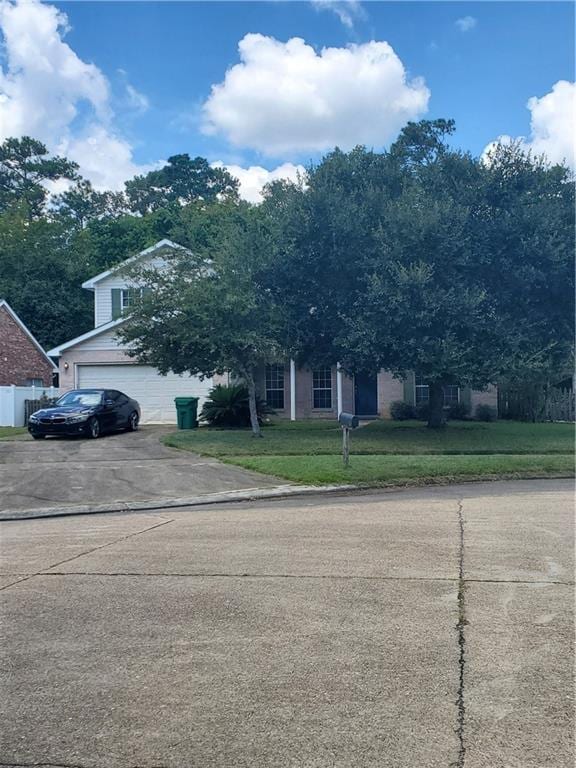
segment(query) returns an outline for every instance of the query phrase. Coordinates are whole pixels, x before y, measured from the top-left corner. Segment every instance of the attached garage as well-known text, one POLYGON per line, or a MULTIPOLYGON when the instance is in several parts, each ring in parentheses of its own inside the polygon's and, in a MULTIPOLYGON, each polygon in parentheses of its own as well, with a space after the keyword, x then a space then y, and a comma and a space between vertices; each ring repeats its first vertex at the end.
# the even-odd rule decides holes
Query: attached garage
POLYGON ((192 396, 200 398, 199 411, 212 385, 210 378, 202 381, 197 377, 183 375, 169 374, 163 377, 154 367, 135 364, 122 364, 76 364, 76 387, 81 388, 106 388, 119 390, 138 401, 141 407, 143 423, 176 423, 176 415, 174 398, 180 396, 192 396))

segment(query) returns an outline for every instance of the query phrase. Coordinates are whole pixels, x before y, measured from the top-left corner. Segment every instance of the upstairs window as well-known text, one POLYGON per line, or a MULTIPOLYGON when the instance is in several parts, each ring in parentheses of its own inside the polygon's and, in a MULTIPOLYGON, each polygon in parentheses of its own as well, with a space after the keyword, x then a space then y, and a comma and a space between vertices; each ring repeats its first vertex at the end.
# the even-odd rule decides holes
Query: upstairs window
POLYGON ((271 408, 281 410, 285 408, 284 391, 284 366, 279 364, 271 364, 266 366, 265 375, 265 380, 266 402, 271 408))
POLYGON ((129 288, 121 290, 121 308, 122 312, 123 312, 130 308, 133 304, 136 299, 141 297, 142 293, 142 288, 129 288))
POLYGON ((332 371, 330 367, 313 370, 313 409, 332 409, 332 371))

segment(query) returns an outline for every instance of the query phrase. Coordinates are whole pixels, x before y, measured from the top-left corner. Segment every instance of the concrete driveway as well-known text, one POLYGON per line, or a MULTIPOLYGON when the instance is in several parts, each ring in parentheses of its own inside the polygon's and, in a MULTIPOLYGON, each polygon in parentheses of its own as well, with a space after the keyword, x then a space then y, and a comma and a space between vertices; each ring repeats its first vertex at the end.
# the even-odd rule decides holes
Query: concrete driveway
POLYGON ((29 438, 0 441, 0 511, 40 508, 62 505, 95 504, 120 501, 144 501, 158 499, 186 497, 202 494, 278 485, 277 480, 189 453, 165 447, 159 438, 174 428, 145 426, 136 432, 104 435, 97 440, 70 438, 50 438, 37 442, 29 438))
POLYGON ((0 702, 0 765, 101 768, 571 768, 574 764, 572 659, 573 558, 573 484, 564 480, 458 486, 389 493, 150 512, 7 522, 2 524, 2 680, 0 702))

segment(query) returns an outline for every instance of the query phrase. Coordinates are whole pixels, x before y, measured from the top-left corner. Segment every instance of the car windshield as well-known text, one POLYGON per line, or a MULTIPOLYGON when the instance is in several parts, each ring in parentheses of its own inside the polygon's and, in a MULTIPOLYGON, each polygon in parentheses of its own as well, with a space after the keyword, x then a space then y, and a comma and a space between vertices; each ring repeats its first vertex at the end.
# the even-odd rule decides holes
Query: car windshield
POLYGON ((102 391, 73 391, 65 394, 55 403, 59 406, 69 406, 73 405, 90 406, 94 406, 100 404, 102 396, 102 391))

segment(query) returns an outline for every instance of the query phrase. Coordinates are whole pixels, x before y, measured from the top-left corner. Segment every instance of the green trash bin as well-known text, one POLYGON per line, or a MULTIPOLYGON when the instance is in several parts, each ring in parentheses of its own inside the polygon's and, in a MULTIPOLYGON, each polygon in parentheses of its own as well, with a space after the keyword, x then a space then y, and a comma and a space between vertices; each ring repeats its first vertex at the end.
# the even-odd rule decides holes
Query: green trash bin
POLYGON ((179 429, 192 429, 197 428, 198 424, 197 417, 197 408, 199 398, 195 397, 175 397, 175 402, 177 413, 177 424, 179 429))

